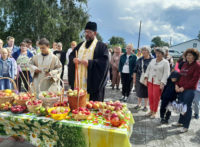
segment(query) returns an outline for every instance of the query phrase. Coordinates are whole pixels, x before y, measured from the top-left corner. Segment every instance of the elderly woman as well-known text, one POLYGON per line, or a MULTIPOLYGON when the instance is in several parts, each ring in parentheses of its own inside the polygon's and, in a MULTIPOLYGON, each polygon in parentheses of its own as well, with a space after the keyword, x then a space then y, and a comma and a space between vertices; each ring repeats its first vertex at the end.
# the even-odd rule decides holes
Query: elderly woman
POLYGON ((114 89, 115 85, 117 86, 117 90, 119 90, 120 77, 119 70, 118 71, 119 64, 121 53, 121 47, 115 47, 114 52, 114 54, 111 59, 112 74, 112 89, 114 89))
POLYGON ((33 54, 29 51, 27 47, 27 43, 25 42, 21 42, 20 45, 20 49, 12 54, 12 57, 16 60, 18 67, 20 67, 21 71, 20 69, 18 80, 17 79, 18 83, 18 87, 19 91, 23 90, 21 88, 22 82, 24 83, 24 87, 27 92, 29 88, 28 84, 30 84, 27 82, 31 82, 31 77, 29 69, 29 64, 30 58, 34 57, 33 56, 33 54))
POLYGON ((165 59, 164 58, 165 53, 164 49, 160 48, 156 48, 155 50, 156 58, 151 61, 146 71, 145 76, 145 82, 144 84, 148 86, 148 94, 149 98, 150 112, 146 115, 149 116, 152 118, 155 118, 157 111, 160 99, 161 94, 164 87, 165 86, 170 73, 170 69, 169 62, 165 59))
POLYGON ((190 124, 192 113, 192 107, 191 107, 194 97, 196 88, 200 75, 200 65, 197 61, 199 57, 199 53, 198 50, 191 48, 189 49, 187 49, 185 53, 186 59, 187 60, 182 67, 180 73, 181 76, 175 87, 177 93, 179 93, 179 97, 178 98, 180 103, 186 104, 187 106, 187 110, 185 114, 184 115, 180 114, 180 117, 177 124, 176 122, 173 126, 182 127, 180 131, 182 133, 187 132, 190 124))
POLYGON ((135 67, 136 63, 137 56, 136 58, 136 56, 132 54, 133 45, 132 44, 128 44, 126 48, 126 53, 123 54, 120 58, 119 67, 119 71, 121 75, 122 87, 122 98, 119 100, 126 102, 129 97, 131 88, 131 84, 133 75, 133 71, 135 67))
POLYGON ((151 54, 150 56, 151 50, 151 48, 149 47, 142 47, 142 51, 143 57, 142 57, 137 60, 136 65, 134 71, 134 80, 133 80, 135 85, 136 93, 136 94, 138 98, 138 105, 134 108, 137 110, 141 109, 141 105, 142 99, 143 98, 145 102, 145 107, 144 105, 143 111, 145 111, 145 113, 148 109, 147 110, 148 98, 148 91, 147 86, 143 85, 145 84, 140 82, 141 81, 140 79, 144 77, 141 77, 142 73, 144 75, 149 64, 152 59, 151 54))

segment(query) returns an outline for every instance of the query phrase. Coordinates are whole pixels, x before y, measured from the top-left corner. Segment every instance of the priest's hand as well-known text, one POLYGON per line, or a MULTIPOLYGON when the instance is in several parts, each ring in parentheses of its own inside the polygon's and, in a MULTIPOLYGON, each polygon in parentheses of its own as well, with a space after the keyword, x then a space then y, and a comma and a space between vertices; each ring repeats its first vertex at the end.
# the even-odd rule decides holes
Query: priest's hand
POLYGON ((73 61, 75 64, 80 64, 81 62, 78 58, 74 58, 73 61))
POLYGON ((35 71, 36 75, 37 74, 41 72, 41 70, 37 69, 35 71))
POLYGON ((48 72, 46 72, 45 75, 45 76, 49 77, 47 76, 51 76, 52 75, 48 72))
POLYGON ((87 67, 88 67, 88 60, 82 60, 81 63, 87 67))

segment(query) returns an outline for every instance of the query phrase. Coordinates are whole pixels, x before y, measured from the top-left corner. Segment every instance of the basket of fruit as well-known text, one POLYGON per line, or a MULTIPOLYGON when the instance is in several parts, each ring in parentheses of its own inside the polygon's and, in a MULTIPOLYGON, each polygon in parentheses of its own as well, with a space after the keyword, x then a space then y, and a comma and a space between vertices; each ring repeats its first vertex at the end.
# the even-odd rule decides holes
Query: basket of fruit
POLYGON ((19 93, 20 94, 16 97, 15 98, 15 102, 13 102, 17 105, 26 106, 26 102, 32 99, 35 99, 35 94, 33 93, 26 92, 23 92, 19 93))
POLYGON ((68 99, 69 105, 71 109, 72 110, 77 109, 79 107, 86 107, 86 99, 87 93, 86 91, 82 89, 78 90, 78 89, 73 90, 69 89, 67 92, 68 99))
POLYGON ((9 102, 5 102, 7 103, 2 103, 0 106, 0 110, 2 111, 6 111, 10 110, 10 109, 12 106, 13 105, 9 102))
POLYGON ((49 76, 47 77, 46 77, 40 81, 39 88, 39 99, 43 101, 43 106, 48 107, 53 107, 54 103, 57 103, 55 102, 59 101, 60 98, 64 96, 64 87, 63 89, 64 85, 64 83, 59 77, 58 80, 59 78, 58 83, 59 83, 58 86, 60 86, 60 80, 62 84, 62 88, 60 88, 60 90, 56 92, 45 91, 41 91, 40 89, 41 83, 45 80, 46 80, 53 77, 49 76))
POLYGON ((26 102, 26 106, 27 106, 29 112, 36 113, 36 108, 38 107, 42 107, 42 102, 43 104, 42 100, 30 100, 26 102))
POLYGON ((0 80, 2 80, 6 79, 11 81, 15 90, 5 89, 7 90, 0 90, 0 104, 7 103, 5 102, 10 102, 11 103, 13 99, 17 96, 16 91, 17 93, 17 87, 13 79, 6 77, 0 77, 0 80))
POLYGON ((50 114, 53 119, 57 120, 61 120, 66 119, 67 116, 70 111, 70 108, 68 107, 53 107, 49 109, 48 110, 49 115, 50 114))
POLYGON ((61 95, 61 92, 57 92, 57 93, 46 91, 44 91, 39 94, 39 99, 43 101, 43 105, 46 107, 48 106, 49 107, 53 107, 54 103, 56 103, 59 99, 61 95))
POLYGON ((26 106, 16 105, 11 107, 11 112, 17 114, 24 113, 27 109, 27 107, 26 106))
POLYGON ((72 117, 76 120, 84 120, 92 118, 91 117, 91 112, 86 108, 79 107, 78 109, 74 109, 72 112, 72 117))

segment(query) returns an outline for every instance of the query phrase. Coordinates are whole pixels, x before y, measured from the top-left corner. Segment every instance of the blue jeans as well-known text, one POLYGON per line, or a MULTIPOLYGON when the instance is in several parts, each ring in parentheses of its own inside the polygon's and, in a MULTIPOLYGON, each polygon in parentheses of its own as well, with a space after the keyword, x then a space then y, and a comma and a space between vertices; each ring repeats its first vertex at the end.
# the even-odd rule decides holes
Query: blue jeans
POLYGON ((185 90, 185 91, 179 94, 179 102, 180 102, 187 105, 187 111, 184 115, 180 114, 180 117, 178 122, 181 124, 183 124, 184 129, 185 128, 189 128, 190 123, 192 115, 192 104, 194 97, 195 90, 185 90))
POLYGON ((197 91, 195 91, 194 102, 193 100, 194 106, 194 110, 195 114, 199 115, 200 103, 200 91, 195 90, 197 91))

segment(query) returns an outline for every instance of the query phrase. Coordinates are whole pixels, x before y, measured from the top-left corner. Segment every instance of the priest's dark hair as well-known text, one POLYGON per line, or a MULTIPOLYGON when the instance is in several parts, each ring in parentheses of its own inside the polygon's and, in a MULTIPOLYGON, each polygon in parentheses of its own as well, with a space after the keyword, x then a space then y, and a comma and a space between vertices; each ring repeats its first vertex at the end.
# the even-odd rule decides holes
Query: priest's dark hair
POLYGON ((94 22, 89 21, 86 25, 85 30, 88 30, 86 29, 91 30, 95 32, 97 31, 97 24, 94 22))
POLYGON ((49 46, 49 40, 45 38, 41 38, 43 39, 40 39, 38 44, 40 45, 44 45, 49 46))

